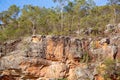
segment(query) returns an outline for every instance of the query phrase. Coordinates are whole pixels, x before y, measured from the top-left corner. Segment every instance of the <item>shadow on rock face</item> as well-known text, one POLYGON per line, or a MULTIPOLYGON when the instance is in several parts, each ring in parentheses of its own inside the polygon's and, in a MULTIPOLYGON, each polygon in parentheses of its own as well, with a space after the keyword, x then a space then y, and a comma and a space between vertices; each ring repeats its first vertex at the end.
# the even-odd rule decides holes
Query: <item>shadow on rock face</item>
POLYGON ((0 76, 0 80, 17 80, 11 76, 7 75, 2 75, 4 76, 0 76))

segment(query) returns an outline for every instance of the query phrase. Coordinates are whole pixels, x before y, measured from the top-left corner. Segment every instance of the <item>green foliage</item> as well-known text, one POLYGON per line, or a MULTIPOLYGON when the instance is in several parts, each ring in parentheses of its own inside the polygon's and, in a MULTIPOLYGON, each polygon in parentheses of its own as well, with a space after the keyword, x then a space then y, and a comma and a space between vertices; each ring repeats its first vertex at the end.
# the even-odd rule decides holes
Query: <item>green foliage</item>
MULTIPOLYGON (((93 30, 93 34, 92 32, 91 36, 97 36, 102 33, 105 29, 105 25, 110 24, 108 23, 113 23, 113 20, 115 23, 119 23, 120 19, 120 6, 116 4, 120 1, 119 0, 114 4, 107 5, 107 4, 103 6, 96 6, 94 0, 71 0, 73 1, 65 0, 52 0, 59 3, 63 7, 59 6, 60 8, 55 7, 51 8, 41 8, 37 6, 27 5, 23 5, 25 6, 21 9, 15 5, 10 6, 7 11, 0 12, 0 21, 4 26, 3 25, 4 29, 2 27, 0 34, 0 41, 4 41, 10 39, 12 39, 24 36, 32 35, 33 33, 33 29, 35 29, 35 33, 37 34, 46 35, 67 35, 76 36, 76 34, 75 32, 82 29, 85 30, 89 28, 92 28, 93 30), (62 3, 64 3, 65 2, 64 6, 62 3)), ((113 3, 114 2, 114 0, 109 0, 109 3, 113 3)))
POLYGON ((116 67, 116 66, 115 62, 116 64, 115 60, 113 60, 109 58, 105 59, 105 60, 103 64, 105 64, 106 68, 105 67, 106 74, 104 74, 104 76, 106 80, 110 79, 111 75, 116 75, 120 76, 120 72, 119 74, 120 70, 120 69, 116 67))
POLYGON ((110 58, 108 58, 104 60, 104 64, 108 67, 115 64, 115 61, 110 58))
POLYGON ((82 58, 81 60, 80 58, 80 62, 85 63, 86 63, 90 62, 91 58, 89 55, 89 53, 85 51, 82 58))
POLYGON ((57 79, 60 80, 67 80, 67 78, 62 78, 64 79, 57 79))
POLYGON ((3 31, 0 31, 0 42, 4 42, 7 38, 5 34, 3 34, 3 31))

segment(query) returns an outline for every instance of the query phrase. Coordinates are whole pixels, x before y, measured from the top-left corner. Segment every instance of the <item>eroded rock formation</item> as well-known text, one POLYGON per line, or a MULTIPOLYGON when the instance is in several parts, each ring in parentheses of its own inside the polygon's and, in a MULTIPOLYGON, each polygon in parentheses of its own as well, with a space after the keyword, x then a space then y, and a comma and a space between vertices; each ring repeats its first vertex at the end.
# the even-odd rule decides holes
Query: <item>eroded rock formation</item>
MULTIPOLYGON (((120 72, 119 67, 120 69, 120 38, 118 33, 116 36, 107 38, 89 39, 86 38, 80 39, 72 37, 60 36, 43 36, 39 35, 31 37, 28 37, 21 39, 9 42, 10 43, 6 42, 5 44, 0 44, 0 75, 1 73, 0 79, 2 80, 6 80, 7 77, 8 79, 9 80, 20 80, 27 79, 36 80, 40 80, 61 79, 66 78, 69 80, 87 80, 87 79, 91 80, 95 79, 96 80, 105 80, 103 76, 107 71, 108 66, 106 65, 105 61, 109 59, 112 61, 115 61, 115 66, 113 71, 118 70, 116 71, 120 72)), ((116 76, 116 80, 120 78, 120 74, 118 73, 115 74, 111 72, 111 76, 112 75, 116 76)))

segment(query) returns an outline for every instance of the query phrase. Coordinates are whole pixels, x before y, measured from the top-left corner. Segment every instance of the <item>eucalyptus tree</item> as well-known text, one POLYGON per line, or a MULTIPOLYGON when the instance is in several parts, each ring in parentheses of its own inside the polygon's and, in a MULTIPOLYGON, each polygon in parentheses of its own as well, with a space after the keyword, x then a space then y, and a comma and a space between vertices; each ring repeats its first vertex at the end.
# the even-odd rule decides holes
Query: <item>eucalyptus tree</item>
MULTIPOLYGON (((20 10, 19 7, 15 6, 17 5, 13 5, 9 7, 8 10, 4 11, 0 13, 0 20, 4 26, 8 26, 8 24, 12 24, 13 22, 17 24, 17 20, 16 20, 18 16, 20 10)), ((17 26, 17 25, 16 24, 16 26, 17 26)))
POLYGON ((64 8, 65 13, 66 11, 66 23, 68 27, 69 34, 73 33, 72 32, 74 20, 75 17, 74 12, 74 8, 75 4, 74 1, 68 1, 68 3, 64 8))
POLYGON ((22 13, 20 19, 24 21, 25 22, 27 22, 28 25, 26 26, 31 26, 32 27, 32 31, 31 29, 33 35, 37 34, 36 33, 36 29, 37 19, 40 18, 40 8, 37 6, 25 5, 22 10, 22 13), (27 21, 25 21, 25 20, 26 20, 27 21), (28 22, 29 22, 29 23, 28 24, 28 22))
POLYGON ((20 11, 20 8, 15 5, 13 5, 8 8, 9 15, 10 13, 11 18, 16 19, 18 18, 18 15, 20 11))
POLYGON ((18 28, 19 24, 18 20, 17 20, 19 16, 20 10, 20 8, 18 6, 14 5, 13 5, 9 7, 8 10, 10 18, 10 23, 13 27, 14 26, 14 28, 18 28), (13 24, 14 24, 15 25, 13 25, 13 24))
POLYGON ((116 9, 116 5, 119 5, 120 4, 120 0, 108 0, 108 5, 110 5, 113 11, 113 24, 117 23, 116 22, 116 21, 117 15, 116 17, 117 14, 116 9))
MULTIPOLYGON (((91 12, 90 14, 91 9, 95 7, 95 2, 92 0, 74 0, 75 5, 74 6, 74 13, 76 21, 75 24, 76 22, 77 30, 80 31, 80 28, 82 24, 86 24, 87 20, 84 21, 80 20, 86 17, 91 14, 91 12)), ((85 26, 84 25, 84 27, 85 27, 85 26)))
POLYGON ((1 23, 2 23, 6 25, 9 23, 10 15, 9 17, 9 12, 8 11, 4 11, 0 13, 0 19, 1 23))
POLYGON ((68 0, 53 0, 53 2, 58 2, 60 7, 60 11, 61 19, 61 31, 65 30, 62 28, 64 28, 64 24, 63 20, 64 18, 63 11, 66 4, 67 1, 68 3, 68 0))

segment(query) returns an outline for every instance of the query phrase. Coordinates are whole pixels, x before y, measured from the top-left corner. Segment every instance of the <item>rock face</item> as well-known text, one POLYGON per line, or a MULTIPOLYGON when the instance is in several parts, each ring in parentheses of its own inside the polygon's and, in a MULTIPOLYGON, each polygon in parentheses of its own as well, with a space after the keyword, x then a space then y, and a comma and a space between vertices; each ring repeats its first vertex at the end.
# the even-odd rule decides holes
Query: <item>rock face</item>
POLYGON ((113 24, 110 24, 106 25, 106 28, 105 33, 108 33, 113 31, 114 29, 115 31, 115 25, 113 24))
MULTIPOLYGON (((104 61, 107 59, 111 59, 112 61, 116 60, 117 61, 116 64, 119 64, 120 56, 120 43, 120 39, 119 35, 116 39, 115 37, 109 38, 103 38, 99 40, 85 39, 80 39, 72 37, 62 36, 46 36, 36 35, 38 36, 34 36, 21 39, 4 43, 0 45, 0 72, 1 76, 0 79, 2 80, 6 80, 3 78, 10 78, 7 80, 12 80, 12 78, 16 80, 30 79, 41 80, 61 79, 66 78, 69 80, 87 80, 87 79, 91 80, 95 79, 96 80, 104 80, 103 75, 103 74, 99 72, 101 69, 98 69, 99 66, 104 64, 103 60, 104 61), (5 70, 9 71, 6 74, 5 70), (113 43, 117 43, 118 44, 113 44, 113 43), (97 79, 97 78, 101 78, 102 79, 97 79)), ((103 69, 106 71, 107 73, 107 69, 103 69)), ((118 78, 120 77, 116 77, 116 79, 118 78)))

